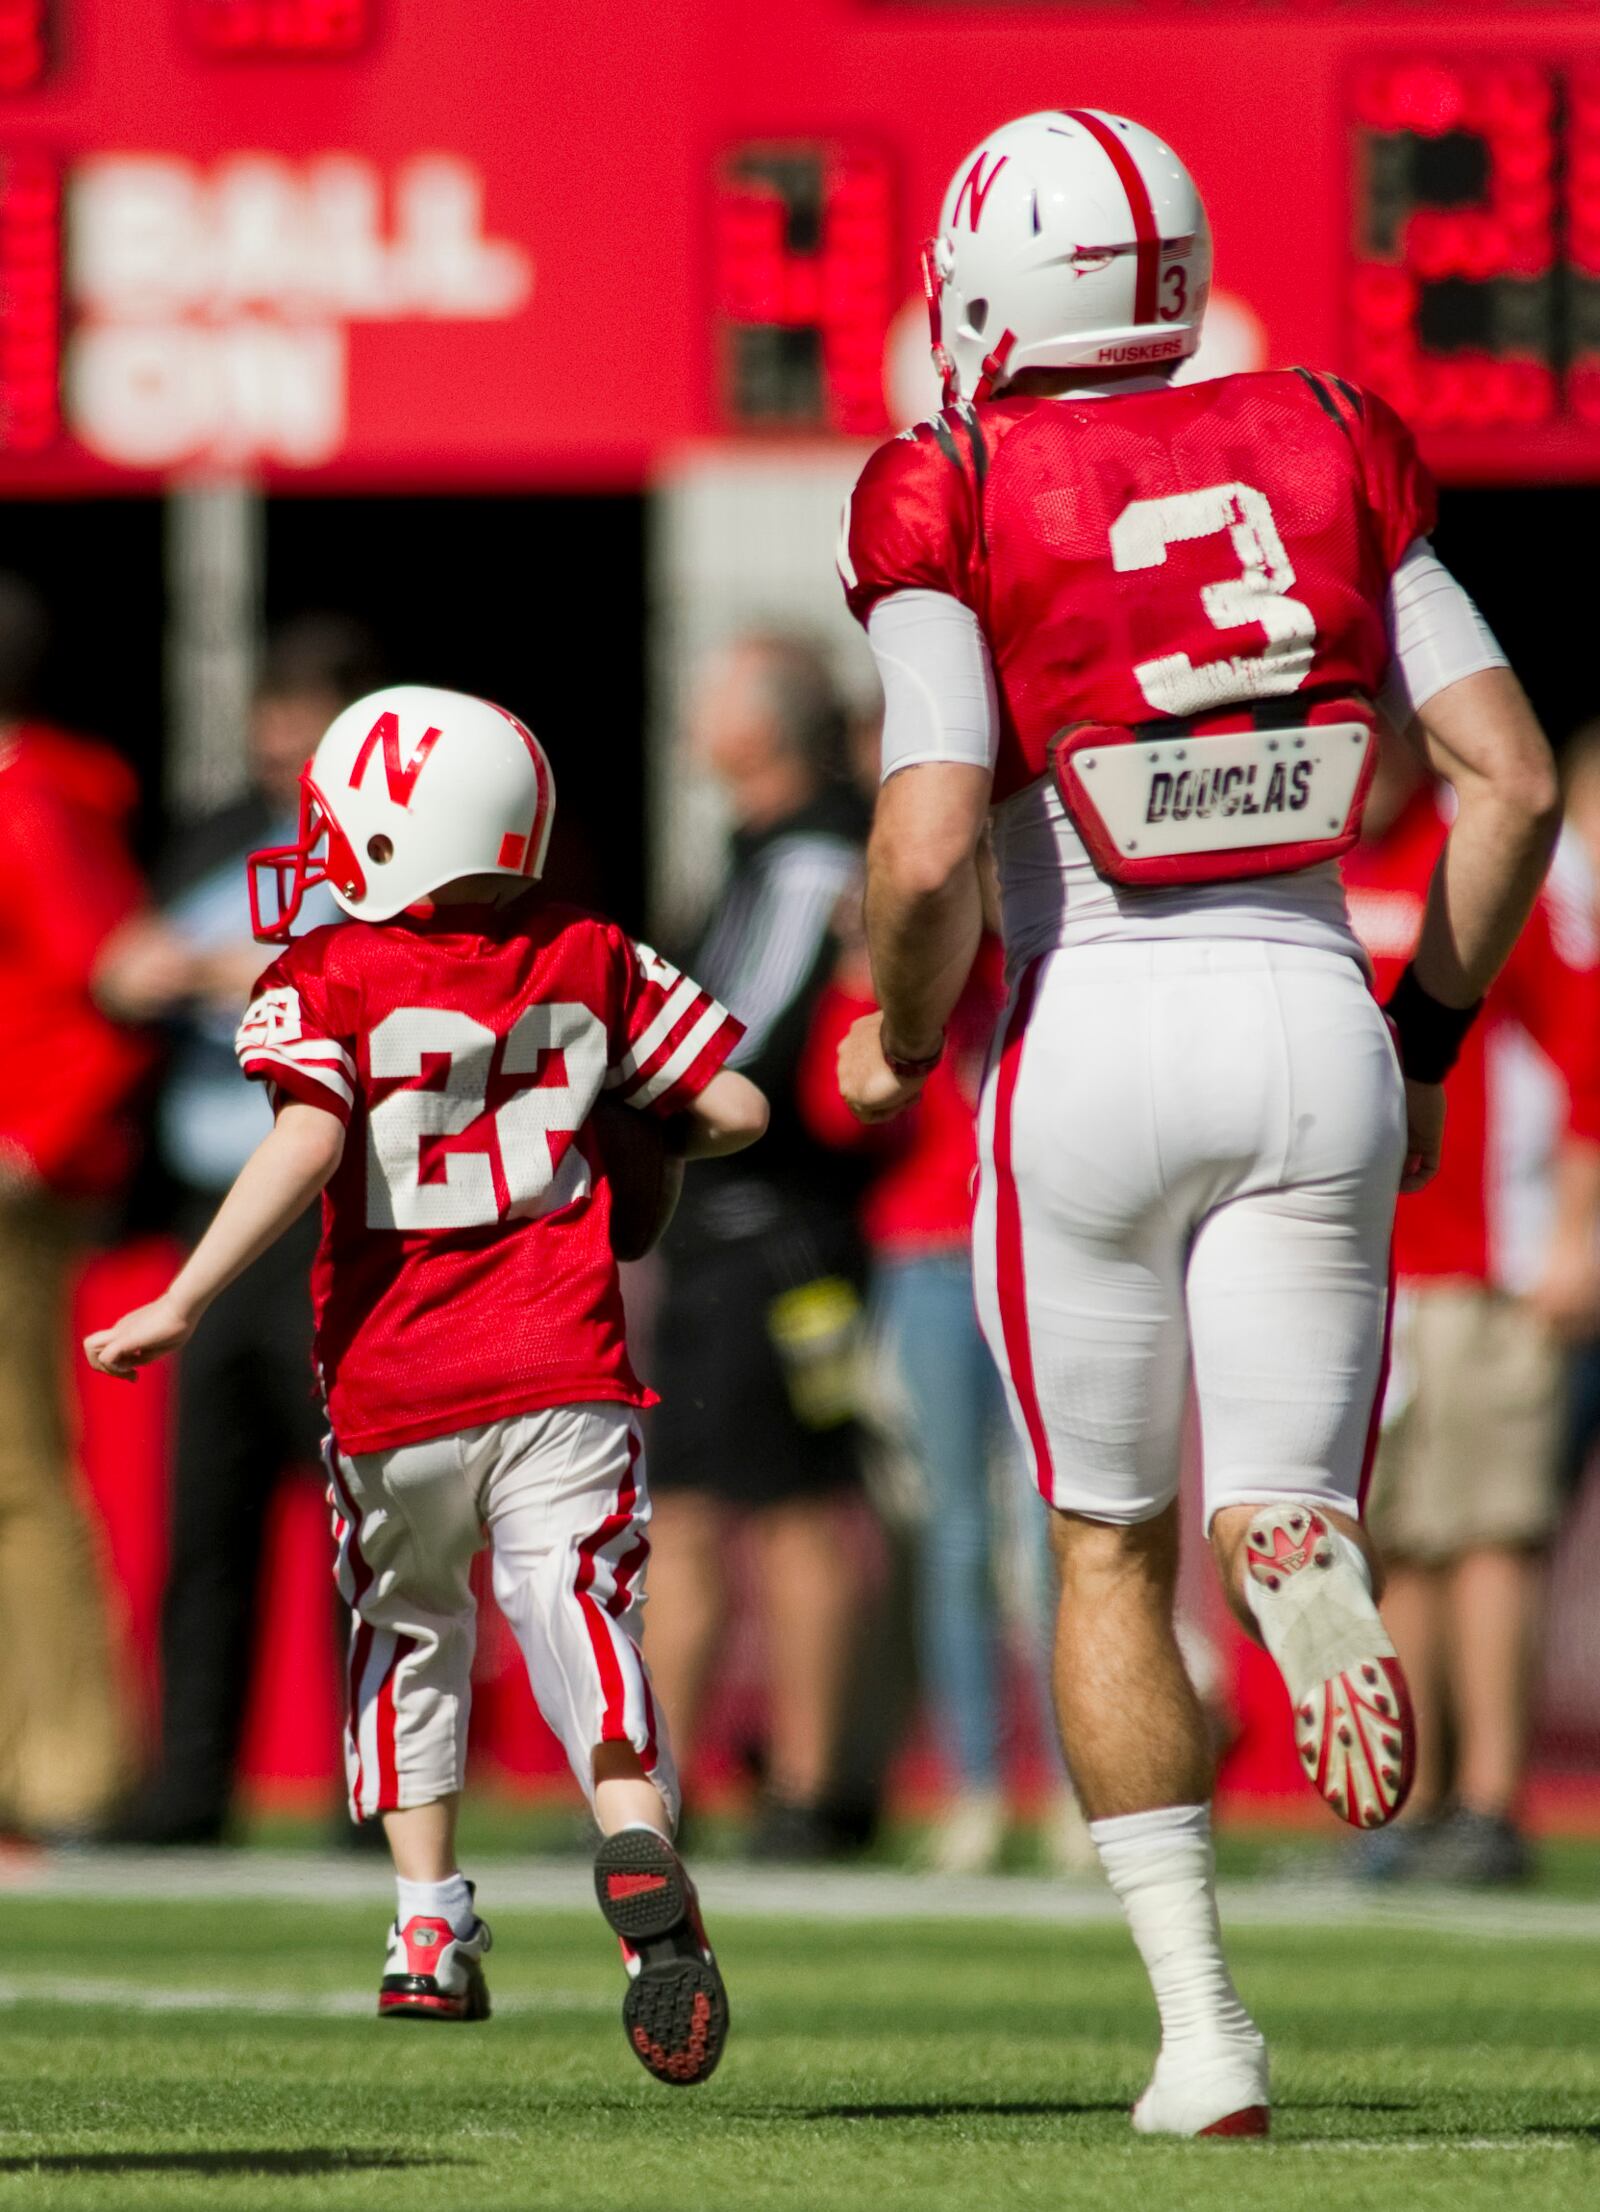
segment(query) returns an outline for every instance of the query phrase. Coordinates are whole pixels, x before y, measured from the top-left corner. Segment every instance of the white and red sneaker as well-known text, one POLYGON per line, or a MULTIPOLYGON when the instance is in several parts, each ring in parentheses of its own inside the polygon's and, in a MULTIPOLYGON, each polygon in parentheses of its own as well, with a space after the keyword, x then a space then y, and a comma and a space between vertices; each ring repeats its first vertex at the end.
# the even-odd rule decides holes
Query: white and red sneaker
POLYGON ((1253 2138, 1270 2133, 1270 2091, 1265 2043, 1257 2032, 1210 2043, 1185 2043, 1162 2050, 1149 2086, 1132 2110, 1134 2132, 1188 2137, 1253 2138))
POLYGON ((646 2069, 657 2079, 672 2086, 694 2086, 708 2079, 720 2060, 730 2024, 726 1990, 703 1925, 694 1884, 670 1843, 647 1827, 627 1828, 603 1840, 594 1860, 595 1889, 602 1913, 618 1938, 629 1979, 622 2016, 629 2043, 646 2069))
POLYGON ((479 1918, 466 1936, 457 1935, 447 1920, 419 1915, 392 1927, 378 2002, 378 2015, 384 2019, 471 2022, 490 2018, 490 1999, 481 1962, 493 1942, 488 1924, 479 1918))
POLYGON ((1405 1678, 1364 1574, 1323 1516, 1309 1506, 1286 1503, 1263 1508, 1252 1517, 1245 1537, 1251 1606, 1267 1648, 1285 1681, 1294 1710, 1297 1752, 1307 1776, 1339 1817, 1358 1829, 1377 1829, 1392 1820, 1405 1803, 1415 1769, 1415 1723, 1405 1678))

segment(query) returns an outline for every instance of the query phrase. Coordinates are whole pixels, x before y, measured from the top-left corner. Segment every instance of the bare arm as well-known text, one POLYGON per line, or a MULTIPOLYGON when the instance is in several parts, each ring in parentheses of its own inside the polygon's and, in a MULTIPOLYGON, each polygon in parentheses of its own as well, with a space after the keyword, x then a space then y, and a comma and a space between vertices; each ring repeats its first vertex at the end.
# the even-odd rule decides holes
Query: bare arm
POLYGON ((1559 785, 1549 744, 1519 683, 1507 668, 1490 668, 1461 679, 1425 701, 1410 731, 1432 769, 1453 787, 1459 810, 1433 878, 1413 966, 1424 989, 1447 1006, 1465 1008, 1481 998, 1504 964, 1531 910, 1548 866, 1560 821, 1559 785))
POLYGON ((336 1115, 292 1100, 281 1108, 273 1128, 245 1164, 193 1253, 163 1295, 84 1340, 90 1364, 105 1373, 132 1380, 139 1367, 181 1346, 215 1297, 297 1220, 335 1172, 343 1153, 344 1129, 336 1115))
MULTIPOLYGON (((1475 1007, 1504 965, 1528 917, 1547 869, 1560 820, 1559 789, 1551 750, 1522 688, 1507 668, 1492 666, 1453 682, 1424 701, 1407 735, 1456 794, 1458 812, 1435 870, 1410 976, 1442 1008, 1464 1011, 1475 1007)), ((1407 1074, 1408 1144, 1402 1189, 1421 1189, 1437 1169, 1444 1131, 1443 1083, 1407 1074)))
POLYGON ((725 1156, 746 1149, 763 1135, 770 1119, 767 1097, 756 1085, 737 1072, 723 1068, 710 1081, 683 1115, 683 1157, 690 1160, 725 1156))
POLYGON ((903 768, 881 787, 868 856, 866 924, 874 986, 882 1013, 857 1022, 840 1049, 840 1086, 853 1111, 864 1121, 888 1119, 920 1093, 921 1078, 897 1076, 888 1060, 919 1061, 936 1054, 976 954, 984 921, 977 855, 988 813, 993 772, 967 763, 927 762, 903 768))

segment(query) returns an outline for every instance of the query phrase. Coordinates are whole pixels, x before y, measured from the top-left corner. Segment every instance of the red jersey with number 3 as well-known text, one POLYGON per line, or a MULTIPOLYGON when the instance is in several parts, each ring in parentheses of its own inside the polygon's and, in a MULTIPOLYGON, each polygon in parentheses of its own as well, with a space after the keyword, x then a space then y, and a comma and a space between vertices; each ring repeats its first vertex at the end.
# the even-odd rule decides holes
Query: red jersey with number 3
POLYGON ((743 1027, 695 983, 611 922, 533 896, 499 910, 467 910, 319 928, 292 944, 262 975, 236 1041, 245 1074, 272 1084, 275 1096, 325 1107, 348 1126, 344 1154, 323 1198, 323 1233, 313 1277, 318 1359, 337 1443, 349 1453, 380 1449, 563 1403, 650 1401, 630 1365, 609 1226, 611 1197, 588 1116, 602 1093, 662 1117, 683 1110, 713 1078, 743 1027))
POLYGON ((1324 687, 1377 694, 1391 658, 1383 611, 1390 577, 1408 546, 1434 526, 1435 494, 1405 425, 1384 402, 1337 377, 1293 368, 1097 398, 1009 398, 952 408, 880 448, 867 463, 847 511, 840 565, 852 611, 865 623, 878 600, 905 589, 943 592, 976 613, 992 653, 1001 725, 994 798, 1001 801, 1045 774, 1050 738, 1078 721, 1131 726, 1324 687))

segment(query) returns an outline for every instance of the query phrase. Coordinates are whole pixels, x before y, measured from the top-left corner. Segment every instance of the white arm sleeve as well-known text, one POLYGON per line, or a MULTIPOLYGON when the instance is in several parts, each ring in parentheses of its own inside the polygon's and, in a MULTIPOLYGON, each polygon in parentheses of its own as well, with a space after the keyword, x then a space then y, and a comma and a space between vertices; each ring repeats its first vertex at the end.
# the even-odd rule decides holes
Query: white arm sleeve
POLYGON ((1385 610, 1393 657, 1380 700, 1391 721, 1402 730, 1427 700, 1454 682, 1485 669, 1508 665, 1503 651, 1470 596, 1436 557, 1428 540, 1420 537, 1411 543, 1392 576, 1385 610))
POLYGON ((868 637, 886 698, 881 759, 881 781, 907 766, 931 762, 957 762, 993 770, 998 751, 998 713, 989 651, 975 613, 954 597, 930 590, 907 590, 887 596, 874 607, 868 619, 868 637))

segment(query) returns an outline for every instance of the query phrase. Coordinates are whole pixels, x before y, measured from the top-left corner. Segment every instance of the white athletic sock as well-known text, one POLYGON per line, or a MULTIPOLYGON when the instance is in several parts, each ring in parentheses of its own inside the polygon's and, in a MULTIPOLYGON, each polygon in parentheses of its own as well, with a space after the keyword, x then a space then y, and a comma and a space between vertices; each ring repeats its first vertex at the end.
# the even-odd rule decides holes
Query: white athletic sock
POLYGON ((1110 1884, 1120 1900, 1158 2002, 1164 2056, 1176 2045, 1246 2041, 1259 2048, 1259 2033, 1235 1991, 1223 1957, 1216 1904, 1209 1806, 1203 1804, 1171 1807, 1090 1822, 1089 1831, 1110 1884))
POLYGON ((446 1920, 457 1936, 467 1936, 476 1923, 477 1916, 471 1891, 464 1875, 458 1870, 441 1883, 412 1882, 397 1876, 397 1925, 403 1928, 411 1919, 419 1916, 446 1920))

